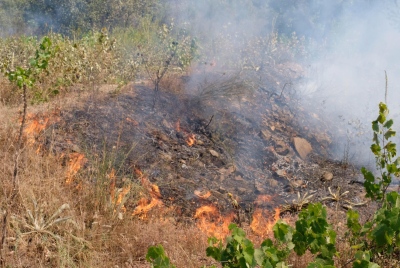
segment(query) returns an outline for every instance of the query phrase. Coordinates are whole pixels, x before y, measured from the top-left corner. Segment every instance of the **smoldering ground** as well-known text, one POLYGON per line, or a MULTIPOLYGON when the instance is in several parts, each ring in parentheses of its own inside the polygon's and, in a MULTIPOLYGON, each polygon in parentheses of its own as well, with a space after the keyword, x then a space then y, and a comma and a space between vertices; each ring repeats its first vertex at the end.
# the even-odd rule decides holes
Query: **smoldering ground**
POLYGON ((293 89, 303 106, 311 112, 319 112, 331 127, 331 133, 335 144, 334 153, 336 158, 365 165, 375 163, 369 148, 372 136, 371 123, 377 116, 379 101, 385 101, 385 71, 388 79, 387 102, 396 127, 400 110, 397 103, 400 93, 400 83, 398 74, 400 70, 399 61, 400 22, 398 18, 400 7, 397 1, 324 1, 315 0, 301 1, 248 1, 241 1, 187 1, 180 8, 171 10, 171 17, 204 41, 203 53, 207 55, 204 64, 215 61, 217 65, 211 70, 222 73, 229 69, 240 68, 256 72, 264 64, 277 64, 281 62, 293 61, 302 62, 305 70, 302 79, 290 81, 293 89), (287 42, 295 35, 297 42, 292 48, 294 52, 289 56, 271 58, 271 37, 274 33, 281 37, 281 42, 287 42))

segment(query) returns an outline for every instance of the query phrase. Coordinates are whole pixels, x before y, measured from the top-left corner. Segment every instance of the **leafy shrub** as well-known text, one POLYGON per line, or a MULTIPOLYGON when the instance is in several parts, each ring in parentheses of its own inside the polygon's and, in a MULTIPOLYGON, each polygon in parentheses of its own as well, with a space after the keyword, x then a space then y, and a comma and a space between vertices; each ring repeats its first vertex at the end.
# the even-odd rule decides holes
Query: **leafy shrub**
MULTIPOLYGON (((391 141, 391 138, 395 136, 396 132, 392 129, 393 120, 387 118, 389 111, 386 104, 380 102, 379 107, 379 114, 376 120, 372 121, 373 137, 373 143, 371 146, 371 150, 375 155, 377 166, 380 176, 376 176, 365 168, 361 168, 365 179, 364 186, 367 192, 366 196, 372 199, 380 202, 381 206, 375 213, 373 219, 366 222, 363 226, 359 222, 359 216, 358 212, 350 210, 347 214, 347 224, 349 231, 350 242, 353 248, 358 250, 355 263, 362 264, 368 263, 370 259, 375 259, 380 255, 386 256, 389 260, 392 256, 400 256, 400 195, 396 192, 387 193, 388 188, 392 182, 392 176, 399 176, 400 172, 400 158, 396 158, 396 144, 391 141)), ((353 266, 356 267, 367 267, 365 266, 353 266)))

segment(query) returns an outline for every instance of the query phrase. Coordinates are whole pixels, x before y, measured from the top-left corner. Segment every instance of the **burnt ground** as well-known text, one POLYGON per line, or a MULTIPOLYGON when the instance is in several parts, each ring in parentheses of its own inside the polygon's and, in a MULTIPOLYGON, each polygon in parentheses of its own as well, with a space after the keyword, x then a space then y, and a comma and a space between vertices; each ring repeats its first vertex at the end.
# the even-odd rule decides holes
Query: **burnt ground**
MULTIPOLYGON (((61 111, 60 120, 52 125, 53 133, 49 147, 56 152, 73 151, 84 153, 90 161, 90 156, 115 150, 113 162, 118 173, 135 181, 139 180, 133 170, 140 169, 151 182, 159 186, 164 206, 174 207, 174 213, 181 218, 192 217, 198 207, 208 204, 216 205, 224 214, 234 210, 227 194, 232 193, 239 203, 248 221, 253 210, 258 207, 270 210, 298 198, 298 194, 313 193, 312 201, 319 201, 330 195, 328 187, 335 193, 339 186, 342 192, 349 191, 345 198, 354 204, 365 201, 358 167, 334 159, 330 152, 333 145, 332 130, 327 123, 315 113, 309 113, 288 88, 284 90, 283 81, 273 81, 274 88, 254 87, 242 96, 202 95, 199 91, 186 93, 162 90, 156 94, 149 85, 130 84, 117 94, 97 92, 87 99, 82 99, 72 109, 61 111), (303 138, 311 144, 313 150, 305 157, 301 158, 293 143, 293 137, 303 138), (260 202, 257 198, 264 195, 272 196, 269 202, 260 202), (193 134, 196 141, 192 147, 186 143, 193 134), (207 198, 198 197, 209 191, 212 195, 207 198)), ((214 84, 213 88, 224 87, 222 80, 214 84)), ((324 201, 329 206, 336 207, 336 202, 324 201)), ((368 212, 368 204, 357 208, 368 212)), ((343 210, 346 203, 342 200, 339 205, 343 210)), ((129 209, 133 210, 136 204, 132 203, 129 209)))

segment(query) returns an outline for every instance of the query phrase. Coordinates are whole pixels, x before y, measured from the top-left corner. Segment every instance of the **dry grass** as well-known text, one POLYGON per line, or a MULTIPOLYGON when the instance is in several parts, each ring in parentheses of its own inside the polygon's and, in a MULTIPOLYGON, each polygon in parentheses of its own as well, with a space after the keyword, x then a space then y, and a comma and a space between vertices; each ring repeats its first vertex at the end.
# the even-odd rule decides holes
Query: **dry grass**
MULTIPOLYGON (((171 260, 177 267, 197 267, 213 264, 213 260, 206 257, 207 237, 192 223, 180 223, 178 218, 158 216, 156 211, 145 220, 141 220, 127 212, 121 220, 117 215, 121 208, 110 202, 110 186, 109 175, 113 166, 105 166, 99 159, 91 158, 86 167, 80 170, 71 185, 66 184, 68 165, 61 156, 37 150, 37 146, 25 146, 19 159, 19 188, 16 205, 12 209, 5 250, 6 264, 12 267, 150 267, 145 260, 147 248, 161 243, 171 260)), ((1 207, 5 208, 4 195, 10 192, 13 166, 13 160, 18 129, 19 108, 0 106, 0 175, 2 179, 0 183, 1 207)), ((334 260, 337 267, 345 267, 353 255, 344 237, 345 227, 345 213, 328 208, 329 219, 338 234, 337 250, 342 254, 334 260)), ((29 112, 45 111, 57 107, 62 109, 71 106, 79 93, 73 93, 67 97, 56 99, 45 105, 30 107, 29 112)), ((288 261, 295 268, 305 268, 313 259, 312 253, 299 257, 292 253, 288 261)), ((130 212, 135 201, 139 198, 140 186, 132 184, 130 198, 125 204, 130 212)), ((245 228, 249 238, 258 247, 263 239, 251 232, 250 228, 245 228)), ((296 217, 286 217, 285 221, 292 225, 296 222, 296 217)), ((119 186, 123 185, 123 177, 130 174, 122 174, 117 177, 119 186)), ((178 88, 182 86, 178 83, 174 87, 178 88)))
MULTIPOLYGON (((37 151, 37 147, 25 145, 19 161, 19 187, 16 205, 12 209, 6 248, 6 264, 12 267, 150 267, 144 260, 148 247, 159 243, 163 244, 172 261, 179 267, 197 267, 208 262, 205 253, 207 237, 193 225, 176 223, 173 219, 161 219, 156 216, 144 221, 131 217, 128 211, 123 219, 119 219, 114 211, 115 207, 109 201, 109 182, 103 187, 98 187, 89 182, 94 173, 83 171, 77 176, 75 184, 67 185, 65 181, 68 168, 60 156, 37 151), (86 180, 82 187, 74 187, 86 180), (104 198, 104 203, 98 202, 98 198, 104 198)), ((12 174, 14 146, 18 128, 18 110, 7 107, 0 107, 0 173, 2 178, 0 192, 3 201, 0 206, 4 207, 4 195, 10 191, 12 174)))

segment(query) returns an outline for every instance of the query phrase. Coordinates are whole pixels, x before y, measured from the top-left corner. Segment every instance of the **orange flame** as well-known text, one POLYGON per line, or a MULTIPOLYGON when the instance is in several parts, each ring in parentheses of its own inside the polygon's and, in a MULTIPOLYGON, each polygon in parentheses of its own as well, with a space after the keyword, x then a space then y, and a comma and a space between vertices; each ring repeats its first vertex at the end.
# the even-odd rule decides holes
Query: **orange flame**
POLYGON ((77 173, 81 168, 87 161, 87 160, 83 154, 77 153, 71 153, 69 156, 69 163, 68 163, 66 184, 71 184, 74 179, 74 178, 77 173))
POLYGON ((134 216, 136 215, 140 215, 140 218, 143 219, 147 217, 147 213, 153 208, 157 206, 161 206, 164 204, 158 199, 154 198, 153 197, 149 203, 148 199, 143 197, 139 200, 138 205, 135 209, 132 215, 134 216))
POLYGON ((112 204, 116 206, 121 206, 121 210, 126 213, 126 209, 123 203, 124 199, 130 191, 131 187, 130 185, 127 185, 122 188, 117 190, 117 195, 116 192, 116 186, 115 188, 116 180, 115 169, 112 169, 109 175, 110 181, 110 194, 111 204, 112 204))
POLYGON ((117 206, 121 206, 120 207, 123 212, 126 212, 126 209, 124 205, 123 206, 123 202, 125 198, 130 191, 131 187, 130 185, 126 185, 121 189, 119 189, 117 199, 114 204, 117 206))
POLYGON ((196 141, 195 135, 193 134, 191 134, 187 137, 186 142, 190 147, 194 145, 196 141))
POLYGON ((160 200, 161 196, 161 194, 159 188, 156 184, 152 184, 143 173, 139 168, 134 168, 135 172, 139 177, 140 175, 140 179, 142 186, 146 188, 149 191, 151 198, 150 202, 148 199, 144 197, 140 199, 137 206, 134 211, 132 215, 139 215, 141 219, 143 219, 147 217, 147 213, 153 208, 155 207, 159 207, 163 206, 163 202, 160 200))
POLYGON ((254 233, 263 237, 267 235, 271 232, 273 227, 280 217, 280 209, 276 207, 275 211, 274 220, 269 220, 265 217, 263 216, 264 212, 264 210, 258 208, 254 210, 252 222, 250 226, 254 233))
POLYGON ((50 115, 43 115, 35 114, 31 113, 27 114, 26 119, 27 120, 26 127, 24 130, 24 134, 27 140, 28 145, 32 145, 35 143, 36 139, 40 133, 46 129, 50 124, 55 122, 59 120, 59 119, 58 115, 59 111, 55 111, 50 115))
POLYGON ((232 221, 234 217, 234 212, 225 217, 219 215, 218 209, 214 206, 202 206, 196 210, 194 218, 198 219, 197 224, 198 228, 209 236, 214 236, 218 239, 224 239, 229 233, 229 225, 232 221))

